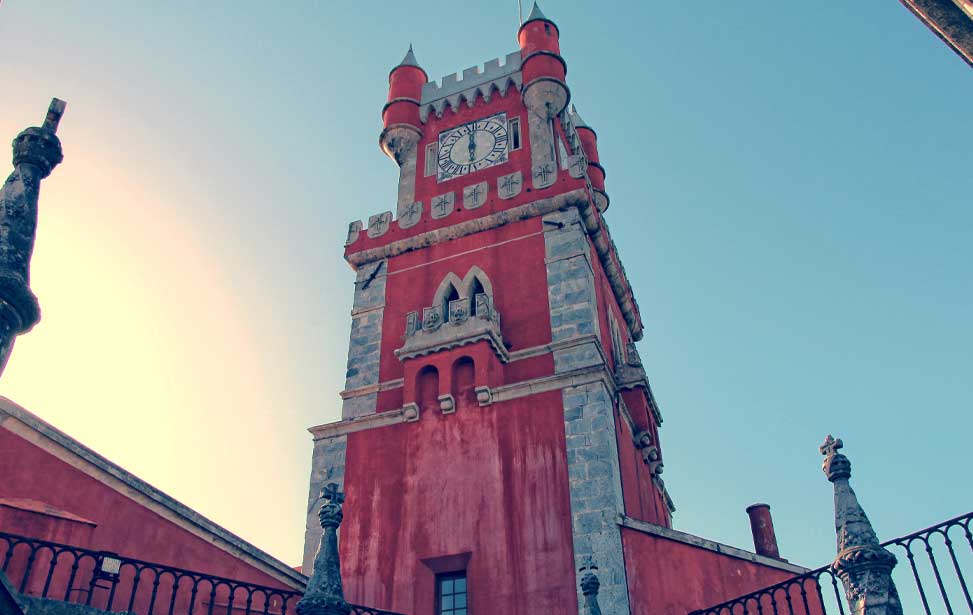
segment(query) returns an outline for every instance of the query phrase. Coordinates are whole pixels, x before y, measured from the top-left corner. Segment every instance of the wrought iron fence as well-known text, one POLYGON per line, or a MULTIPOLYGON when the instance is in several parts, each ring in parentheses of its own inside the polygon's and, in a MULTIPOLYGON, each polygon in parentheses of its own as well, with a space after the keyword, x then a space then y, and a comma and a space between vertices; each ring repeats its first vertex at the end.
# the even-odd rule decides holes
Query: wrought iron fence
MULTIPOLYGON (((908 535, 881 544, 897 556, 898 564, 892 573, 905 613, 922 613, 934 615, 968 612, 973 615, 973 598, 963 570, 973 570, 973 511, 908 535)), ((708 608, 693 612, 689 615, 845 615, 848 611, 842 584, 828 565, 708 608)))
MULTIPOLYGON (((295 606, 302 596, 301 592, 259 585, 102 552, 0 532, 0 567, 18 592, 25 595, 83 604, 105 610, 146 615, 286 615, 296 612, 295 606)), ((399 615, 390 612, 368 607, 352 605, 353 615, 399 615)))

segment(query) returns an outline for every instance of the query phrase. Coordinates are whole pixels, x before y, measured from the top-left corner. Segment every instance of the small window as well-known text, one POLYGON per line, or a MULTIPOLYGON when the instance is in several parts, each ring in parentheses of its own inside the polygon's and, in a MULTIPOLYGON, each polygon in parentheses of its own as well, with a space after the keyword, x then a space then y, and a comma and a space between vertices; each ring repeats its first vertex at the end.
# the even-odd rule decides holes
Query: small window
POLYGON ((425 149, 424 176, 426 177, 434 175, 436 173, 437 161, 437 142, 428 143, 425 149))
POLYGON ((511 151, 520 149, 521 145, 520 118, 513 118, 509 120, 510 149, 511 151))
POLYGON ((466 571, 462 572, 438 575, 436 581, 437 586, 436 615, 468 615, 467 594, 467 582, 466 571))

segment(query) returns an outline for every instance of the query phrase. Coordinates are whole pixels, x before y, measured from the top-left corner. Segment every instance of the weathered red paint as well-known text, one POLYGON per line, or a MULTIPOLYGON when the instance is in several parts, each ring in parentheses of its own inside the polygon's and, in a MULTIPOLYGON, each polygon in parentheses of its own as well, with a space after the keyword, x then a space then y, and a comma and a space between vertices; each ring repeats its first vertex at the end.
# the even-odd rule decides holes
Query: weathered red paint
POLYGON ((769 505, 762 503, 758 503, 747 507, 746 511, 750 519, 755 551, 759 554, 775 558, 780 558, 778 546, 769 505))
POLYGON ((792 577, 791 573, 680 542, 623 528, 623 542, 633 615, 681 615, 708 607, 792 577))
POLYGON ((346 517, 342 529, 342 557, 348 600, 411 613, 432 613, 434 569, 422 561, 469 555, 471 612, 491 613, 532 611, 566 615, 575 612, 570 517, 560 392, 549 392, 530 398, 495 404, 487 409, 479 408, 469 396, 458 394, 456 414, 445 415, 424 409, 420 422, 349 434, 347 451, 346 508, 357 513, 346 517))

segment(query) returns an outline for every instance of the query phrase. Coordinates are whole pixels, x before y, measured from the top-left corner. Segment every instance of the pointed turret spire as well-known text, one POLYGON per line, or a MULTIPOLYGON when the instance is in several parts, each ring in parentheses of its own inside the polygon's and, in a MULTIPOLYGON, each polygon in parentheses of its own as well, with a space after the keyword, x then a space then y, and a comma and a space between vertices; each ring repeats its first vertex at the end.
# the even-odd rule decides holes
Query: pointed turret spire
POLYGON ((550 21, 544 14, 541 10, 536 0, 533 4, 532 9, 526 20, 525 19, 524 24, 537 20, 550 21))
POLYGON ((525 20, 522 23, 520 27, 521 30, 530 23, 535 22, 544 22, 551 25, 559 33, 559 29, 555 23, 543 13, 536 1, 535 1, 529 14, 525 20))
POLYGON ((410 44, 408 50, 403 59, 398 66, 411 66, 420 67, 415 56, 412 44, 410 44))
MULTIPOLYGON (((420 66, 414 53, 412 44, 411 43, 405 55, 398 65, 392 68, 389 76, 397 70, 403 67, 411 67, 419 69, 425 75, 425 70, 420 66)), ((427 75, 426 79, 428 79, 427 75)))
POLYGON ((572 104, 569 109, 569 115, 573 124, 577 128, 586 128, 590 130, 594 130, 582 119, 575 106, 572 104))

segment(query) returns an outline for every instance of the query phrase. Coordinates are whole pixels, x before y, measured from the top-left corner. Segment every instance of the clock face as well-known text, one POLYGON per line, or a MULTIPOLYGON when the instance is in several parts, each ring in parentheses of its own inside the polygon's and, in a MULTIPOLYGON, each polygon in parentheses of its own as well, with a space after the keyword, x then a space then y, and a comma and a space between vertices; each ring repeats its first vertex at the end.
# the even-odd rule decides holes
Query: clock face
POLYGON ((438 145, 438 166, 437 181, 440 182, 506 162, 508 158, 508 135, 506 113, 501 113, 496 115, 481 119, 440 133, 438 145))

